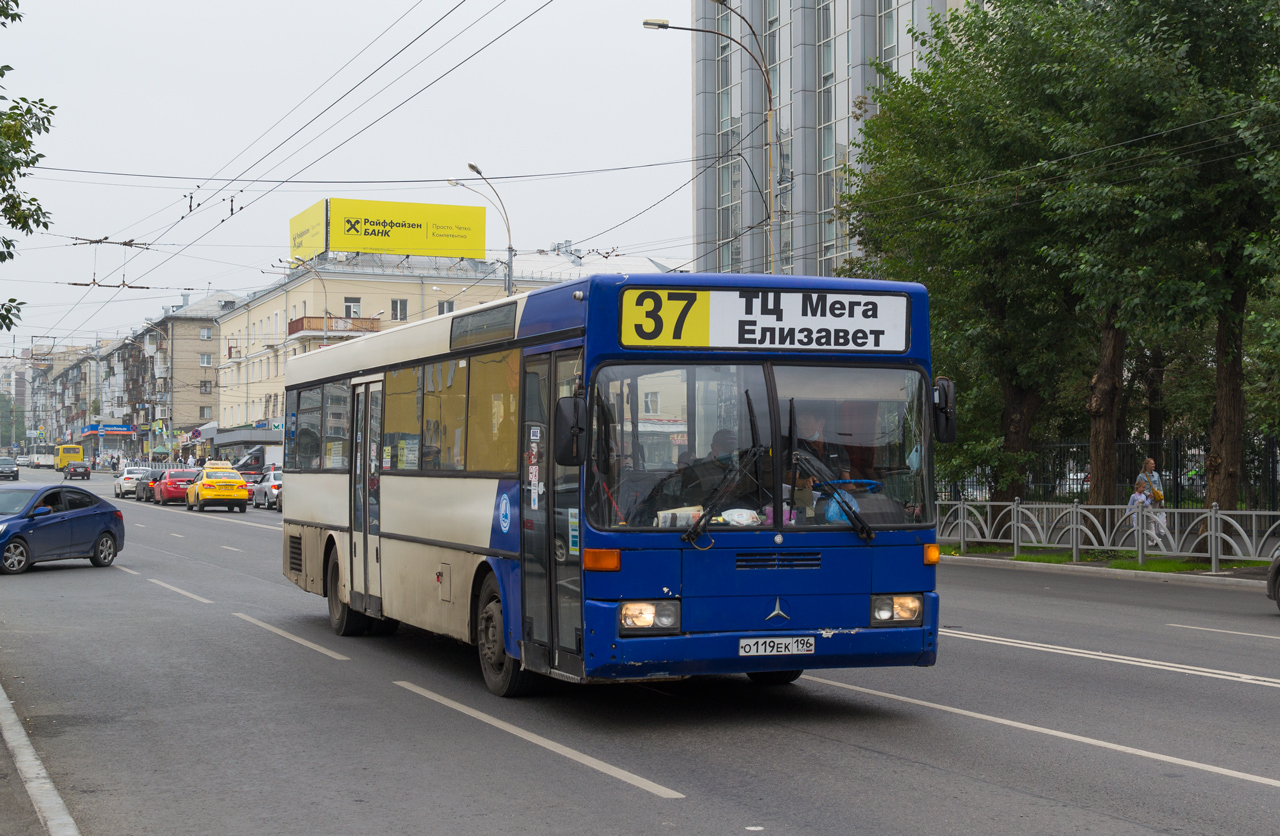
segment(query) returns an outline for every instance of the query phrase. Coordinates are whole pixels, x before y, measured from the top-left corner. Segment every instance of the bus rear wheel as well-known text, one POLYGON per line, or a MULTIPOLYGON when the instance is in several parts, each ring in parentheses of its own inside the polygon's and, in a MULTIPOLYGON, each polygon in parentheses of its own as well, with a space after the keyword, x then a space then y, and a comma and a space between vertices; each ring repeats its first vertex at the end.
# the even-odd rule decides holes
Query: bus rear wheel
POLYGON ((495 575, 489 574, 482 583, 477 603, 476 620, 476 636, 480 665, 487 686, 492 693, 501 697, 517 697, 529 692, 532 682, 532 673, 522 670, 520 661, 507 655, 504 640, 505 631, 500 590, 495 575))
POLYGON ((791 671, 773 671, 751 672, 746 675, 756 684, 770 686, 785 685, 797 681, 803 673, 803 670, 795 670, 791 671))
POLYGON ((332 629, 338 636, 356 636, 364 634, 368 626, 368 619, 364 614, 351 610, 348 604, 342 602, 339 597, 340 581, 340 568, 336 559, 330 559, 327 572, 327 588, 329 615, 332 629))

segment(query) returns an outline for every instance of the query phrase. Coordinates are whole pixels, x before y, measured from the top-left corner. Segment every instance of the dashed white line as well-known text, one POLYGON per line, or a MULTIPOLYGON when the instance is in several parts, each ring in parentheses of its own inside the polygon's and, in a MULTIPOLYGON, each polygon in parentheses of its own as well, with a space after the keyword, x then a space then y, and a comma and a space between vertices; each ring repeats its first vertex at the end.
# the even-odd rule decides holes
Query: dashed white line
POLYGON ((16 712, 2 687, 0 687, 0 733, 41 822, 50 836, 79 836, 80 832, 30 741, 16 712))
POLYGON ((222 547, 223 549, 230 550, 236 552, 241 552, 242 550, 232 547, 223 545, 222 547))
POLYGON ((115 565, 115 569, 116 568, 132 575, 140 575, 140 573, 138 572, 119 565, 115 565))
POLYGON ((242 613, 233 613, 233 615, 283 637, 335 659, 349 662, 349 657, 340 654, 288 632, 242 613))
POLYGON ((962 709, 820 678, 805 674, 802 679, 834 687, 928 708, 1032 732, 1158 761, 1265 785, 1280 788, 1280 780, 1224 768, 1096 739, 962 709))
POLYGON ((134 523, 135 527, 142 527, 144 528, 148 526, 142 524, 134 523))
POLYGON ((180 538, 184 538, 186 536, 184 535, 179 534, 171 532, 170 531, 170 535, 176 537, 180 538))
POLYGON ((1228 630, 1211 628, 1199 627, 1189 625, 1173 624, 1167 624, 1166 626, 1188 629, 1252 637, 1280 640, 1280 636, 1264 634, 1260 634, 1228 630))
POLYGON ((1025 649, 1111 662, 1232 681, 1280 688, 1280 679, 1259 676, 1119 655, 1087 650, 991 636, 940 628, 939 633, 946 636, 1025 649))
POLYGON ((395 681, 394 684, 530 742, 586 766, 663 798, 672 799, 683 799, 684 795, 658 784, 511 724, 406 681, 395 681))
POLYGON ((212 604, 212 601, 186 591, 155 579, 147 579, 151 582, 168 589, 203 603, 212 604))

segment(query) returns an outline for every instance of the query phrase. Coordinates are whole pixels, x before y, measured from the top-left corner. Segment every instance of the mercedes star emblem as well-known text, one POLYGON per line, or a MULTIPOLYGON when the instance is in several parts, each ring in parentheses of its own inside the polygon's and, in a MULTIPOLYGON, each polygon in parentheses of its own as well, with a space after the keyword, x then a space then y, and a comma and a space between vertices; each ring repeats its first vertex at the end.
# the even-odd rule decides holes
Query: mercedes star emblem
POLYGON ((775 617, 781 617, 787 620, 791 620, 782 607, 780 597, 778 597, 775 602, 775 606, 772 612, 766 617, 766 621, 770 620, 775 617))

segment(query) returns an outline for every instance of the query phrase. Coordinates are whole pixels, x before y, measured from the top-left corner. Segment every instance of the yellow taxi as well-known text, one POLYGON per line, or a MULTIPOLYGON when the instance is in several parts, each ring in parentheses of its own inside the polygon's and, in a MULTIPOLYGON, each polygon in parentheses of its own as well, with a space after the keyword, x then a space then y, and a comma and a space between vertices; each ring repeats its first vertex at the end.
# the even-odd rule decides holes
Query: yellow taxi
POLYGON ((196 509, 203 512, 207 507, 216 506, 239 510, 243 514, 246 510, 250 493, 246 481, 225 462, 206 462, 205 466, 189 486, 186 493, 186 506, 188 510, 196 509))

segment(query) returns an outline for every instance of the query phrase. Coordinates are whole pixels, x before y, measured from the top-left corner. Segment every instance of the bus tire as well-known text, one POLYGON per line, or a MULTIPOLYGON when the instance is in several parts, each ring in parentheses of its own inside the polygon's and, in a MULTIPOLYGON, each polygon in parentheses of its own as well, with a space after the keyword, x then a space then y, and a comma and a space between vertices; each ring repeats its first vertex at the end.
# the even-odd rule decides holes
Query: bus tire
POLYGON ((501 595, 496 576, 491 573, 485 577, 480 589, 475 617, 477 644, 480 664, 486 685, 493 694, 502 697, 517 697, 529 692, 532 682, 532 674, 522 669, 520 661, 506 655, 504 640, 504 627, 501 595))
POLYGON ((773 671, 751 672, 746 675, 757 685, 774 686, 785 685, 795 682, 803 674, 803 670, 793 670, 791 671, 773 671))
POLYGON ((331 627, 338 636, 356 636, 364 634, 368 626, 369 619, 363 614, 351 610, 348 604, 341 602, 339 595, 340 579, 340 568, 337 559, 330 559, 327 570, 327 591, 329 614, 331 627))

